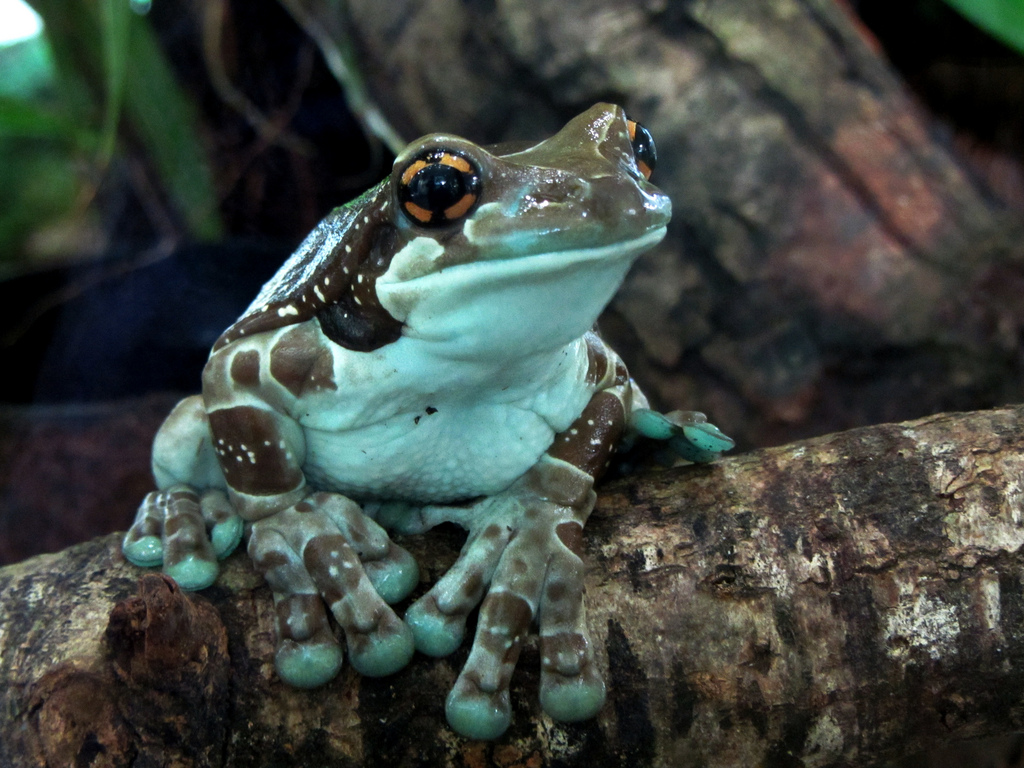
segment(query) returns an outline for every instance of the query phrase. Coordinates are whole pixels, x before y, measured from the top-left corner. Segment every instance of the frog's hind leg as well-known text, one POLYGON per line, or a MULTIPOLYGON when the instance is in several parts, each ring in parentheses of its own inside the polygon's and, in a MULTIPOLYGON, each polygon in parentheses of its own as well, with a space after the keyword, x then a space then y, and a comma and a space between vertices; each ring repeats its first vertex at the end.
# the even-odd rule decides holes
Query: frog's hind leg
POLYGON ((236 548, 243 535, 243 522, 234 512, 223 490, 224 482, 216 463, 206 416, 200 397, 190 397, 178 404, 158 433, 154 443, 153 470, 160 490, 148 494, 141 504, 134 521, 123 539, 123 552, 128 560, 142 567, 160 566, 186 590, 197 590, 207 587, 215 580, 218 570, 217 562, 236 548))

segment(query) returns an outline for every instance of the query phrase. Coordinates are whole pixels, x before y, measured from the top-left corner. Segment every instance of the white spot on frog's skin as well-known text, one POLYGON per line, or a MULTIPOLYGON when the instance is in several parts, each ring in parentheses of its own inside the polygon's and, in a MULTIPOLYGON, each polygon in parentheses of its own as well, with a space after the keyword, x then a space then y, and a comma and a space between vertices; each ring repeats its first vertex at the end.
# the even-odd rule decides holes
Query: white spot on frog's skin
POLYGON ((364 216, 363 221, 364 223, 368 224, 370 220, 368 216, 364 216))
POLYGON ((278 314, 282 317, 292 315, 294 316, 299 314, 297 308, 293 305, 288 305, 278 309, 278 314))
POLYGON ((887 650, 891 656, 901 658, 907 656, 911 649, 926 652, 930 658, 936 660, 955 652, 955 642, 961 631, 959 620, 955 608, 926 593, 923 582, 913 577, 898 575, 894 577, 899 595, 896 605, 887 613, 884 634, 887 650))
MULTIPOLYGON (((325 276, 324 281, 324 287, 329 286, 330 282, 330 278, 325 276)), ((346 275, 348 273, 348 269, 346 268, 345 267, 345 271, 346 275)))
POLYGON ((321 302, 326 302, 325 297, 321 290, 319 286, 314 286, 314 292, 317 297, 321 302))

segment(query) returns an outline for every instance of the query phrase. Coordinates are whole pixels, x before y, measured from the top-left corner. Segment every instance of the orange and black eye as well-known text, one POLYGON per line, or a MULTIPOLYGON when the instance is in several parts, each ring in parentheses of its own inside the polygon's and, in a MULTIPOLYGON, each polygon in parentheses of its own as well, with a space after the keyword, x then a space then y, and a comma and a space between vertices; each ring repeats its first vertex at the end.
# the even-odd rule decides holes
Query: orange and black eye
POLYGON ((473 161, 461 154, 441 149, 431 149, 416 156, 401 173, 397 190, 399 204, 407 216, 416 224, 426 227, 444 226, 453 223, 468 214, 478 202, 481 188, 481 175, 479 169, 473 161))
POLYGON ((656 166, 657 160, 657 153, 653 138, 648 130, 638 122, 627 118, 627 127, 637 167, 645 178, 650 178, 656 166))

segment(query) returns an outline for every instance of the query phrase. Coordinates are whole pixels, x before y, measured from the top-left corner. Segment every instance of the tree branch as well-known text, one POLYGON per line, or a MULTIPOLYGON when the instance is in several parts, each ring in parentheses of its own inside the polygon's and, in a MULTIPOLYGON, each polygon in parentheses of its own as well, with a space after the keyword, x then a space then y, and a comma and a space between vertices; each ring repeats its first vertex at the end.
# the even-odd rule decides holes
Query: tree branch
MULTIPOLYGON (((468 742, 452 734, 443 717, 444 698, 468 649, 440 661, 419 656, 400 674, 384 679, 363 679, 347 668, 336 681, 312 692, 282 686, 273 671, 272 602, 242 553, 228 559, 218 585, 189 600, 160 577, 149 577, 134 598, 139 570, 124 562, 114 535, 0 570, 0 765, 12 766, 83 764, 102 765, 305 765, 646 765, 865 764, 951 740, 1024 728, 1024 588, 1024 406, 859 429, 727 459, 715 464, 640 475, 605 486, 588 528, 588 614, 609 685, 609 702, 595 721, 559 725, 540 715, 536 700, 539 661, 534 644, 524 652, 512 687, 516 722, 496 745, 468 742)), ((405 540, 432 583, 454 559, 460 540, 455 532, 442 530, 405 540)))

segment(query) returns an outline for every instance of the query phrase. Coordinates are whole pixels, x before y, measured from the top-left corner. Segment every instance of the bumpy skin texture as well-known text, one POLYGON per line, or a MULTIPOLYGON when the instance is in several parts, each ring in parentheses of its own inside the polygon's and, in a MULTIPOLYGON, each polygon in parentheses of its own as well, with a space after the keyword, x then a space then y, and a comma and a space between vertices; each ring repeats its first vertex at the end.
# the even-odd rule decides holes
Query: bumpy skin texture
POLYGON ((606 695, 587 629, 583 595, 582 530, 596 499, 592 488, 618 442, 638 434, 660 439, 689 460, 707 461, 733 444, 699 414, 651 412, 617 355, 590 329, 634 259, 661 239, 671 212, 667 198, 644 178, 653 166, 653 144, 616 106, 596 105, 545 142, 515 153, 489 152, 455 136, 431 135, 413 143, 397 159, 390 179, 325 219, 214 347, 203 375, 203 395, 185 399, 169 416, 154 443, 153 466, 159 490, 146 497, 124 542, 125 555, 141 566, 160 566, 186 589, 201 589, 215 580, 218 560, 232 551, 248 528, 248 552, 273 591, 278 621, 277 673, 300 688, 317 686, 336 676, 344 656, 325 606, 342 630, 353 667, 365 675, 387 675, 406 665, 415 649, 432 656, 448 655, 462 643, 468 613, 481 606, 471 654, 446 703, 448 722, 469 738, 496 738, 512 720, 508 686, 523 640, 535 620, 540 628, 542 659, 541 705, 553 718, 571 721, 594 716, 606 695), (469 531, 462 555, 448 573, 399 618, 390 606, 409 595, 419 579, 416 563, 385 531, 422 532, 442 522, 455 522, 469 531))

